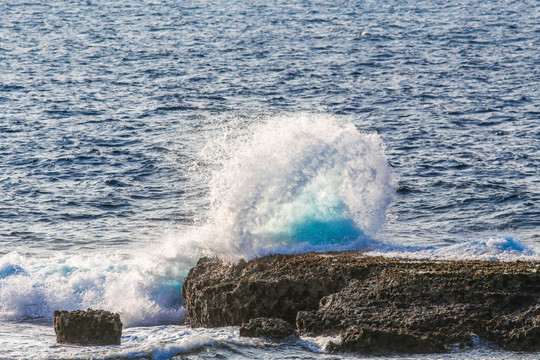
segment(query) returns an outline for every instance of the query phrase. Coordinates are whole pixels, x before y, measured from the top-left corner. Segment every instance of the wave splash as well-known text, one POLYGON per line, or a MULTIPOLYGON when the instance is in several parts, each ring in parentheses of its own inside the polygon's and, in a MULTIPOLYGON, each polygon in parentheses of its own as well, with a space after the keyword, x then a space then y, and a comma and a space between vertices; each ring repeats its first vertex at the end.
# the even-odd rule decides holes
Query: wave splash
POLYGON ((359 132, 353 124, 327 115, 298 114, 294 116, 277 117, 253 126, 248 134, 224 140, 222 165, 213 175, 211 182, 211 203, 210 222, 204 230, 209 232, 201 244, 210 252, 233 258, 251 258, 274 252, 294 252, 312 250, 331 250, 337 248, 357 248, 359 240, 374 236, 384 221, 386 209, 393 199, 396 179, 384 156, 384 146, 378 134, 359 132))
POLYGON ((177 323, 183 319, 184 309, 179 305, 181 280, 176 284, 171 284, 170 279, 181 279, 186 275, 181 266, 165 269, 158 268, 164 263, 151 264, 153 259, 137 258, 127 259, 115 254, 97 254, 88 256, 76 255, 61 255, 44 259, 34 259, 14 252, 0 257, 0 320, 17 321, 32 319, 51 319, 55 309, 70 310, 92 308, 104 309, 119 312, 123 323, 127 326, 153 325, 163 323, 177 323))

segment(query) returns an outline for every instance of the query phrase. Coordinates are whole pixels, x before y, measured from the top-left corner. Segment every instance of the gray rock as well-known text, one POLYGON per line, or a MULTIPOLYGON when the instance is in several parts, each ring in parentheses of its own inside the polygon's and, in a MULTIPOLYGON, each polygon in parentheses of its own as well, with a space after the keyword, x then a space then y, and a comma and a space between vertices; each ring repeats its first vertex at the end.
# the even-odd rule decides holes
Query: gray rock
POLYGON ((121 341, 122 325, 119 314, 112 313, 107 311, 89 309, 86 311, 82 310, 70 311, 60 311, 56 310, 54 313, 54 326, 56 337, 58 343, 63 343, 85 345, 120 345, 121 341))

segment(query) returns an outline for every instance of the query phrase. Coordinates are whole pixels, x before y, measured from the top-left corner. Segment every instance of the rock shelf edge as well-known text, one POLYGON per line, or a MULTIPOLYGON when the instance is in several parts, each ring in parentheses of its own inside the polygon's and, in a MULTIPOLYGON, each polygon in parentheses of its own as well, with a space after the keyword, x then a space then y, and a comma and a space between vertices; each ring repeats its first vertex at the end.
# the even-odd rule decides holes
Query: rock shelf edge
POLYGON ((417 260, 375 257, 359 252, 337 252, 333 253, 312 253, 297 255, 270 255, 247 262, 227 263, 215 258, 201 258, 183 282, 182 293, 186 309, 186 323, 194 327, 240 326, 257 318, 276 318, 284 320, 294 326, 300 335, 340 335, 342 341, 338 344, 330 344, 328 350, 335 352, 354 352, 366 354, 413 353, 429 353, 444 352, 456 347, 471 346, 477 337, 505 350, 540 352, 540 262, 504 262, 417 260))

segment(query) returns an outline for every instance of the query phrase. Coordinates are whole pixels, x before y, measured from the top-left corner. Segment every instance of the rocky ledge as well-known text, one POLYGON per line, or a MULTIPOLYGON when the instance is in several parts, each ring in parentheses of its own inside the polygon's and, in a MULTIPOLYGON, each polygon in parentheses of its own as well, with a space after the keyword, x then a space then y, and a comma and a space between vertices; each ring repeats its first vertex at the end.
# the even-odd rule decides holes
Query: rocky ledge
POLYGON ((369 354, 442 352, 454 347, 472 345, 474 339, 481 339, 504 349, 523 351, 540 351, 540 262, 522 262, 444 261, 395 259, 369 256, 356 252, 289 255, 274 255, 236 264, 225 263, 215 258, 201 258, 184 281, 182 291, 186 309, 186 323, 199 327, 239 326, 256 318, 280 318, 295 326, 301 335, 341 335, 341 343, 331 344, 329 350, 339 352, 355 352, 369 354))

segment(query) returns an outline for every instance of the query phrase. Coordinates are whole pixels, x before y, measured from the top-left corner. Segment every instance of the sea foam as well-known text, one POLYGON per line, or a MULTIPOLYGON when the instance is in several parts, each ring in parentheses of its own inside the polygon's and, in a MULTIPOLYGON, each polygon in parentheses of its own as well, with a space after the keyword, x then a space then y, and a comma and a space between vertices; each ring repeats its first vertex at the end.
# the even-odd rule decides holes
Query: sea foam
POLYGON ((147 325, 163 323, 174 323, 182 320, 184 312, 179 303, 181 279, 184 275, 185 266, 177 266, 175 275, 172 267, 160 270, 160 263, 154 263, 152 258, 139 257, 127 259, 117 254, 61 255, 48 258, 29 258, 16 253, 10 253, 0 258, 0 269, 15 268, 24 270, 4 273, 0 277, 0 320, 18 320, 41 318, 50 319, 54 310, 58 309, 67 310, 94 308, 106 309, 120 313, 123 323, 127 326, 147 325), (171 279, 180 279, 180 284, 173 284, 171 279))

